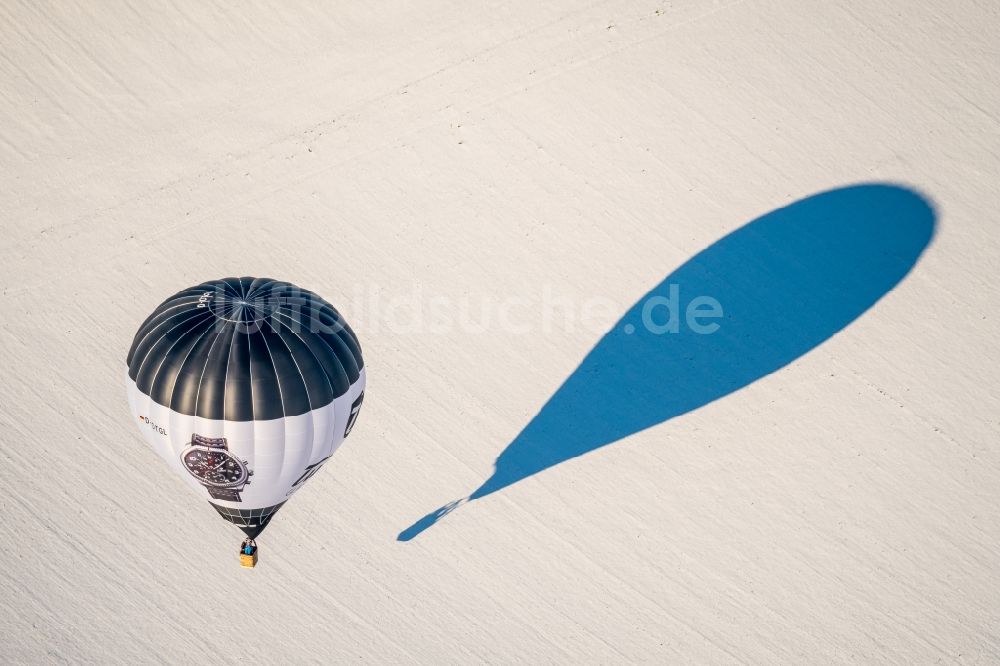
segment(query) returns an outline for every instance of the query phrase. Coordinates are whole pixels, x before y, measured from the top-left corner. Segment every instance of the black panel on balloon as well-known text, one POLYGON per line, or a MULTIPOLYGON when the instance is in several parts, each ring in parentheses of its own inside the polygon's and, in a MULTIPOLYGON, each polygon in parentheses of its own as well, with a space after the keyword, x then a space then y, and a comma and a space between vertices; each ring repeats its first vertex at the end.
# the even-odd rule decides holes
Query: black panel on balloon
POLYGON ((264 529, 276 513, 285 503, 258 509, 233 509, 210 503, 213 508, 226 520, 238 526, 251 538, 256 538, 264 529))
POLYGON ((211 281, 182 291, 163 302, 144 322, 135 337, 127 359, 129 374, 139 389, 157 402, 179 413, 211 419, 243 421, 272 419, 302 414, 328 404, 348 391, 364 366, 359 341, 338 312, 318 295, 289 283, 261 278, 242 277, 211 281))

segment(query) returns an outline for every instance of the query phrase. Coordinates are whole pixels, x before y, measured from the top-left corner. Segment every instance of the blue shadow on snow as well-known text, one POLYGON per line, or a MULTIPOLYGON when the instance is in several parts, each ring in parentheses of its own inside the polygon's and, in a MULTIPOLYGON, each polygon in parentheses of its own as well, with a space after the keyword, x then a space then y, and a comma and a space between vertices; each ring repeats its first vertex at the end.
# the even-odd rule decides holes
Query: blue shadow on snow
MULTIPOLYGON (((934 235, 936 215, 931 204, 918 193, 898 186, 874 183, 846 187, 816 194, 753 220, 692 257, 637 301, 596 345, 535 416, 496 459, 493 474, 466 498, 442 506, 397 535, 401 542, 414 538, 456 507, 498 491, 539 472, 696 409, 740 389, 796 360, 854 321, 908 274, 934 235), (670 300, 672 285, 679 297, 679 331, 656 334, 643 325, 643 307, 658 296, 670 300), (684 321, 684 310, 694 297, 710 296, 722 304, 722 318, 700 320, 702 324, 719 323, 715 333, 695 333, 684 321)), ((667 307, 657 306, 648 311, 657 325, 666 323, 667 307)))

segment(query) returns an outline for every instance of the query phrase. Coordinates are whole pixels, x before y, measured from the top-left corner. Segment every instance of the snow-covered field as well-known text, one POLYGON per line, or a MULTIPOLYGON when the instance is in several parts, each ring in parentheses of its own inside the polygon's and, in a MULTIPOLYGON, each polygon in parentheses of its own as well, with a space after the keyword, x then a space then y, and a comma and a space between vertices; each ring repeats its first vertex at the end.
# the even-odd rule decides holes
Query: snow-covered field
POLYGON ((1000 10, 991 0, 743 0, 367 3, 101 2, 0 2, 0 367, 0 663, 170 663, 1000 663, 1000 320, 997 316, 1000 189, 1000 10), (125 355, 138 325, 161 300, 184 287, 228 275, 271 275, 314 290, 342 309, 364 345, 369 387, 358 427, 331 463, 283 509, 261 539, 261 565, 242 570, 234 552, 241 535, 165 468, 131 423, 124 392, 125 355), (725 313, 715 333, 629 331, 651 294, 669 296, 675 284, 682 307, 698 296, 715 299, 725 313), (438 508, 474 496, 442 519, 438 508))

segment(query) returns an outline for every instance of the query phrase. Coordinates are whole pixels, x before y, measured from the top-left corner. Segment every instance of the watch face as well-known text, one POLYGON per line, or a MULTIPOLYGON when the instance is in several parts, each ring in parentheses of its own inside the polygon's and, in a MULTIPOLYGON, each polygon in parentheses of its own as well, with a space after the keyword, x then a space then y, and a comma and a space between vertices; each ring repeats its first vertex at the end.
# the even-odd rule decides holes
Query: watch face
POLYGON ((214 450, 204 447, 193 447, 182 455, 182 461, 189 472, 203 484, 218 487, 235 487, 245 482, 248 476, 248 471, 246 465, 224 451, 214 450))

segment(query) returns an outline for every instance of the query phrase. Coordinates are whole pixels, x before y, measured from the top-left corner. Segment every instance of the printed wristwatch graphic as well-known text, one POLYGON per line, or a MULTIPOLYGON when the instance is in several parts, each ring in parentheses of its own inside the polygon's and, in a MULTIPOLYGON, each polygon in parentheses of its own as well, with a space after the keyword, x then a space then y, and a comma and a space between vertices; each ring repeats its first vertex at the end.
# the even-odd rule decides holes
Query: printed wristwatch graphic
POLYGON ((240 491, 250 482, 249 478, 254 472, 248 468, 246 461, 238 459, 229 453, 226 438, 209 438, 196 434, 192 434, 190 445, 181 452, 181 459, 185 467, 200 483, 204 485, 213 499, 241 502, 240 491))

